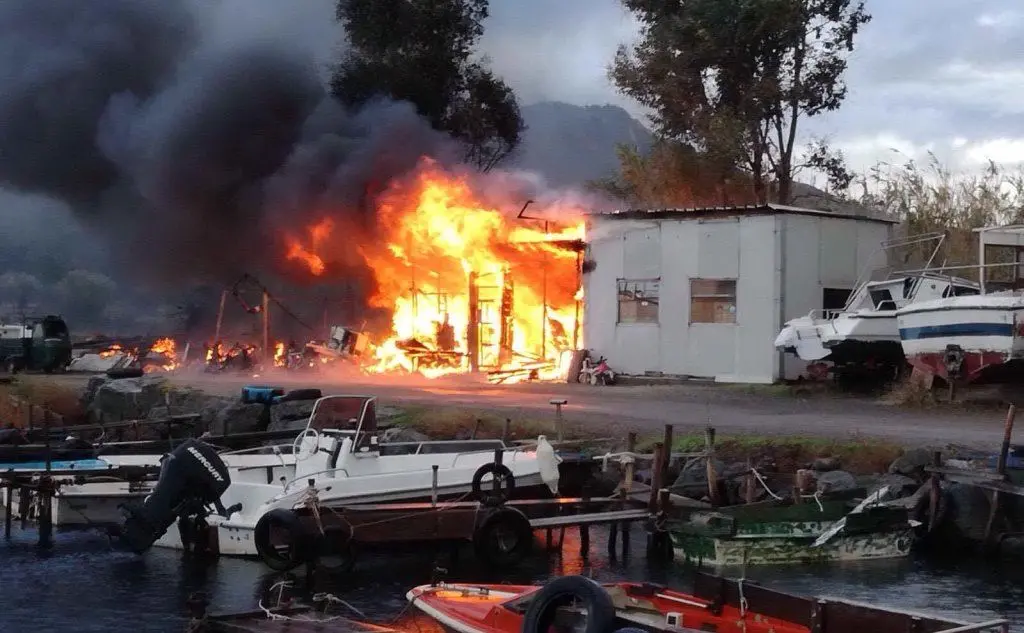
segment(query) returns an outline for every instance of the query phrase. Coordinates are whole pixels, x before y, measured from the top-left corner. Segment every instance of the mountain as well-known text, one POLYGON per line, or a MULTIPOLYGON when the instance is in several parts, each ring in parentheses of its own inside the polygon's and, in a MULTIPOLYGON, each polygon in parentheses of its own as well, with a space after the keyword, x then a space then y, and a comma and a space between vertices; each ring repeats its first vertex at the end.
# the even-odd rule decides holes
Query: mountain
POLYGON ((651 132, 619 106, 597 105, 580 106, 559 102, 541 102, 522 107, 522 114, 527 127, 520 147, 512 162, 514 166, 539 172, 552 184, 558 186, 574 185, 612 175, 618 170, 619 164, 616 152, 617 144, 635 145, 642 151, 648 151, 652 141, 651 132))

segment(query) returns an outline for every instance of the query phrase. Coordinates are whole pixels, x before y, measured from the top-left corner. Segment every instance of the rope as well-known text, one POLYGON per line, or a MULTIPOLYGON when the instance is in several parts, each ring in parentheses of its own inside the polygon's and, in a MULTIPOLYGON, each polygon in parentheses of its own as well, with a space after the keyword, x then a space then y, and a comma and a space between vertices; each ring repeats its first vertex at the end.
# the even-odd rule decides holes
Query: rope
POLYGON ((772 491, 766 482, 759 473, 756 468, 750 468, 751 472, 769 495, 776 500, 781 501, 784 499, 772 491))

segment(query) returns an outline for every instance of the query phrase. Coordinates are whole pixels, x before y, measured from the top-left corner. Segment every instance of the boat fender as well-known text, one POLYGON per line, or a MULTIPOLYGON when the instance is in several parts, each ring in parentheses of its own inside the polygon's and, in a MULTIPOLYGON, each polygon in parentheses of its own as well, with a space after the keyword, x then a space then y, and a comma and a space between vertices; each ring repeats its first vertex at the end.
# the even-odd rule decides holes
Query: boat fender
POLYGON ((332 524, 323 527, 323 533, 319 536, 316 554, 318 565, 328 571, 346 573, 351 571, 355 563, 355 558, 352 543, 352 531, 350 526, 346 524, 332 524))
POLYGON ((528 518, 519 510, 508 506, 492 510, 474 530, 472 541, 475 553, 481 561, 496 568, 507 568, 520 562, 529 554, 533 544, 533 531, 528 518), (514 540, 509 544, 510 537, 514 540))
POLYGON ((480 500, 483 505, 490 507, 495 507, 503 504, 511 498, 515 487, 514 475, 506 465, 490 462, 479 467, 474 474, 471 483, 471 489, 474 496, 480 500), (482 481, 487 474, 499 479, 499 487, 496 489, 490 484, 485 492, 483 488, 482 481))
POLYGON ((276 571, 289 571, 310 560, 315 556, 320 534, 312 534, 293 510, 278 508, 266 513, 258 520, 254 530, 253 539, 259 557, 267 566, 276 571), (271 544, 271 533, 278 537, 278 543, 271 544), (277 549, 283 545, 284 549, 277 549))
POLYGON ((548 487, 554 496, 558 496, 558 486, 560 477, 559 466, 562 460, 556 453, 553 447, 544 435, 539 435, 536 453, 536 458, 539 468, 539 472, 542 480, 548 487))
POLYGON ((605 589, 591 579, 576 575, 560 577, 549 582, 537 592, 531 600, 523 621, 522 633, 547 633, 554 623, 557 610, 561 607, 574 601, 587 611, 586 625, 582 633, 604 633, 615 630, 616 614, 614 604, 605 589))
POLYGON ((917 501, 911 511, 910 516, 911 519, 920 523, 925 531, 930 531, 944 524, 948 514, 949 504, 949 496, 947 490, 940 490, 938 497, 938 507, 935 514, 935 527, 928 526, 930 515, 930 508, 931 502, 930 493, 923 494, 917 501))

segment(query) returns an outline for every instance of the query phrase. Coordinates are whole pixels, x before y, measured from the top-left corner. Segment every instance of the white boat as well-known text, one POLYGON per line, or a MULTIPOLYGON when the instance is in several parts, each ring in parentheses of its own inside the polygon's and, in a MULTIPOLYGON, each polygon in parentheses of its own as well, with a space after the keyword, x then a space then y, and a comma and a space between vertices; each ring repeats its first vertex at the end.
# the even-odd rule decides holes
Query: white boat
POLYGON ((979 286, 970 281, 933 273, 927 270, 936 257, 944 239, 943 234, 926 234, 887 242, 872 256, 872 260, 883 254, 887 259, 899 249, 920 245, 928 247, 933 241, 925 270, 897 272, 888 267, 882 270, 883 279, 871 281, 871 276, 878 276, 879 272, 868 267, 862 274, 843 308, 839 310, 813 310, 808 315, 788 321, 775 340, 775 347, 781 351, 793 354, 815 366, 828 361, 836 372, 870 370, 876 374, 883 372, 886 377, 895 378, 906 364, 896 314, 899 308, 950 295, 978 294, 979 286))
MULTIPOLYGON (((493 482, 492 476, 478 474, 482 467, 495 463, 496 451, 489 448, 452 451, 451 446, 467 446, 463 441, 416 443, 414 451, 382 451, 375 431, 375 398, 366 396, 328 396, 317 400, 306 428, 295 439, 290 459, 280 451, 259 454, 252 451, 238 451, 219 454, 231 482, 220 496, 220 503, 229 509, 222 515, 214 514, 204 518, 215 536, 216 549, 221 555, 257 556, 253 535, 259 518, 275 509, 292 509, 313 493, 323 509, 348 505, 402 501, 472 499, 473 486, 493 482)), ((515 496, 526 498, 557 495, 559 459, 543 435, 539 437, 536 449, 501 448, 502 462, 513 478, 515 496)), ((180 529, 166 529, 153 545, 183 550, 180 529)))
MULTIPOLYGON (((429 500, 432 496, 432 466, 438 465, 438 499, 450 499, 470 494, 473 476, 480 466, 494 461, 495 450, 502 450, 503 460, 515 479, 515 496, 527 498, 557 493, 558 459, 543 435, 538 444, 551 450, 541 451, 507 447, 502 440, 435 440, 381 444, 377 438, 375 396, 327 396, 317 401, 306 427, 291 445, 258 447, 218 453, 230 473, 231 485, 222 499, 227 506, 242 502, 243 510, 223 524, 230 535, 258 519, 258 507, 276 500, 285 506, 296 496, 306 493, 308 480, 316 480, 322 503, 369 503, 429 500)), ((117 523, 124 518, 120 507, 128 501, 142 501, 152 490, 154 482, 142 485, 103 478, 104 468, 160 465, 163 454, 110 455, 75 465, 87 480, 85 484, 61 486, 52 499, 51 513, 56 527, 70 527, 117 523)), ((157 545, 181 547, 175 529, 157 545)))
POLYGON ((979 293, 967 296, 946 296, 905 306, 896 312, 903 350, 910 364, 927 375, 936 376, 948 382, 1020 382, 1024 377, 1024 274, 1024 224, 977 229, 979 240, 979 293), (993 263, 991 249, 1004 249, 1005 256, 993 263))

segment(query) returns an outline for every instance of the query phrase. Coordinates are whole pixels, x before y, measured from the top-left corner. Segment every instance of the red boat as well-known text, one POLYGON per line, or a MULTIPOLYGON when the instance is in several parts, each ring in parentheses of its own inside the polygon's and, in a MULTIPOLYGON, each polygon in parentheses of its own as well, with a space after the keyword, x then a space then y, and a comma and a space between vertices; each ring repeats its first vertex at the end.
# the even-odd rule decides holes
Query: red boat
POLYGON ((699 572, 693 595, 655 585, 627 582, 601 584, 581 576, 562 576, 542 586, 443 584, 418 586, 407 593, 410 603, 452 633, 553 633, 572 630, 577 633, 628 633, 713 631, 719 633, 884 633, 963 631, 1008 631, 1006 619, 975 624, 945 620, 921 614, 892 610, 849 601, 806 598, 771 590, 749 582, 729 580, 699 572))

